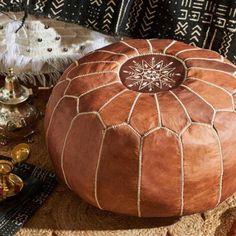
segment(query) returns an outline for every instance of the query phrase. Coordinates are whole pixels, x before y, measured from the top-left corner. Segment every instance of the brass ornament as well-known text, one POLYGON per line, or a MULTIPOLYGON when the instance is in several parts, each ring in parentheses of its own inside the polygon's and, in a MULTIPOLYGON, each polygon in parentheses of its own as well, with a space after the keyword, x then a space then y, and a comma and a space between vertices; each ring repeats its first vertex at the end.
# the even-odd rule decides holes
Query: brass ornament
POLYGON ((11 157, 14 164, 17 163, 23 162, 23 161, 27 160, 30 152, 30 148, 28 144, 24 143, 23 143, 16 145, 13 149, 11 153, 11 157))
POLYGON ((24 184, 21 178, 18 176, 12 173, 13 167, 14 167, 12 162, 7 160, 0 160, 0 201, 1 201, 9 197, 15 196, 17 194, 21 191, 24 185, 24 184))
POLYGON ((11 156, 11 160, 0 159, 0 201, 4 200, 9 197, 15 196, 17 194, 22 190, 24 186, 24 182, 23 181, 20 177, 15 174, 12 173, 15 164, 20 163, 24 161, 28 158, 30 153, 30 149, 29 145, 25 143, 22 143, 17 145, 12 149, 11 156))
POLYGON ((5 84, 0 90, 0 144, 5 145, 11 140, 26 138, 33 134, 36 131, 34 130, 35 122, 39 116, 38 110, 31 104, 26 101, 30 95, 29 89, 21 85, 18 80, 14 73, 12 68, 10 68, 8 74, 5 79, 5 84))

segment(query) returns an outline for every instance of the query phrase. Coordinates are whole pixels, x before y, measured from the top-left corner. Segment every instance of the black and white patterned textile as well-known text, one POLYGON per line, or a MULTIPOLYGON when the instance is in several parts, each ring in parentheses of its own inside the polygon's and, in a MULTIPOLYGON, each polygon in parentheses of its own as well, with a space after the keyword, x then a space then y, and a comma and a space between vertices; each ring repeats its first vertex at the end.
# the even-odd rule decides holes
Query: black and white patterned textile
POLYGON ((127 36, 137 38, 170 38, 186 42, 200 47, 207 48, 217 51, 222 55, 226 57, 236 64, 236 0, 24 0, 19 0, 11 1, 11 7, 8 0, 0 0, 0 8, 23 9, 27 8, 29 13, 71 22, 77 23, 98 31, 119 36, 127 36))
MULTIPOLYGON (((15 167, 13 172, 19 176, 24 180, 25 185, 22 191, 16 196, 10 198, 1 202, 0 203, 0 236, 10 236, 15 235, 18 230, 26 223, 37 209, 41 207, 55 187, 57 183, 55 174, 51 172, 34 166, 26 163, 22 163, 15 167)), ((1 159, 5 157, 1 157, 1 159)))

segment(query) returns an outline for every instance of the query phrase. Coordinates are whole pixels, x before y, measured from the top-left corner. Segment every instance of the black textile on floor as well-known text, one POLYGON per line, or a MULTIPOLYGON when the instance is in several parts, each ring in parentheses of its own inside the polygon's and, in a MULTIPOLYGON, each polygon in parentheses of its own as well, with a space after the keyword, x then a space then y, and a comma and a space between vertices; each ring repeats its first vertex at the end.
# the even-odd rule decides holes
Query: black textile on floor
MULTIPOLYGON (((13 173, 14 173, 21 177, 24 181, 25 186, 23 188, 21 192, 17 195, 0 202, 0 236, 11 236, 16 234, 31 217, 39 207, 41 207, 55 187, 57 183, 55 174, 51 172, 34 166, 26 163, 22 163, 17 165, 14 169, 13 173)), ((0 156, 2 160, 4 157, 0 156)))
POLYGON ((127 36, 135 38, 169 38, 174 39, 195 45, 200 47, 207 48, 217 51, 222 55, 226 57, 236 64, 236 0, 17 0, 9 6, 9 0, 2 0, 0 4, 0 8, 4 9, 19 10, 23 10, 27 8, 30 14, 39 15, 79 24, 98 31, 119 36, 127 36))

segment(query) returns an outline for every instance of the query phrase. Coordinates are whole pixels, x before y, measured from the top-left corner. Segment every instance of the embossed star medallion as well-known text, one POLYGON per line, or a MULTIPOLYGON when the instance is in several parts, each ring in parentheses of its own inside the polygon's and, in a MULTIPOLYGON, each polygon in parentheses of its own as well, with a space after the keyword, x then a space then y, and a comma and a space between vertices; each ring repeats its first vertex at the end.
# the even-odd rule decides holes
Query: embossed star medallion
POLYGON ((183 62, 179 59, 173 56, 168 55, 164 54, 150 54, 138 56, 131 58, 124 63, 121 67, 119 72, 120 78, 123 84, 128 88, 135 91, 146 93, 154 93, 162 91, 166 91, 178 87, 182 83, 185 78, 186 74, 186 69, 183 62))

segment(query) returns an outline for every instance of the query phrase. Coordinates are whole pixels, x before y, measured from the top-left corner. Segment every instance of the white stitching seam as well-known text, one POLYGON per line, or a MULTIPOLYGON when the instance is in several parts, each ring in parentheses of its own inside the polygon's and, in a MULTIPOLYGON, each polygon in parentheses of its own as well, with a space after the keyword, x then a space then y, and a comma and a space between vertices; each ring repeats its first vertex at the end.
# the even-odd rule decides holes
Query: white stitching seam
POLYGON ((207 81, 192 77, 187 78, 190 80, 196 80, 204 83, 208 85, 219 89, 223 91, 228 95, 230 96, 232 104, 232 108, 234 111, 234 100, 232 95, 229 91, 222 87, 207 81))
POLYGON ((99 153, 96 169, 95 174, 95 178, 94 182, 95 180, 94 186, 95 190, 94 188, 95 200, 96 202, 98 207, 101 209, 102 209, 102 208, 99 202, 98 197, 97 189, 99 188, 97 187, 98 181, 98 171, 100 166, 101 158, 103 147, 104 142, 107 130, 103 130, 102 136, 102 140, 100 148, 99 153))
POLYGON ((220 70, 207 68, 195 67, 188 67, 188 71, 192 70, 196 70, 194 69, 199 70, 204 70, 209 71, 218 72, 229 75, 235 77, 234 73, 231 73, 220 70))
POLYGON ((191 57, 193 58, 190 57, 183 60, 186 61, 184 62, 191 60, 200 60, 209 61, 213 61, 222 62, 221 59, 217 58, 205 58, 191 57))
POLYGON ((201 50, 203 49, 200 48, 188 48, 177 52, 175 55, 176 56, 177 56, 182 53, 190 51, 201 50))
POLYGON ((138 49, 130 45, 126 42, 124 41, 120 41, 120 43, 121 43, 134 50, 135 50, 138 55, 139 55, 139 51, 137 50, 138 49))
POLYGON ((87 76, 96 75, 100 74, 113 73, 117 74, 117 71, 100 71, 102 72, 97 72, 85 74, 77 76, 70 80, 72 81, 78 78, 79 78, 87 76))
POLYGON ((99 50, 96 52, 101 52, 113 54, 114 55, 123 56, 127 58, 129 57, 127 55, 122 53, 118 53, 106 50, 99 50))
POLYGON ((133 104, 132 104, 127 120, 128 125, 130 122, 131 117, 134 110, 134 109, 139 97, 140 97, 141 93, 138 93, 135 99, 134 100, 133 104))
POLYGON ((102 63, 106 63, 104 64, 109 63, 113 63, 119 65, 121 64, 117 61, 88 61, 90 62, 86 62, 79 64, 79 66, 93 64, 102 63))
POLYGON ((182 140, 180 136, 178 136, 178 142, 180 151, 180 155, 181 161, 180 159, 181 165, 181 187, 180 185, 181 191, 181 201, 180 212, 180 216, 182 216, 184 211, 184 195, 185 179, 184 162, 183 144, 182 140))
POLYGON ((78 114, 71 120, 70 125, 66 133, 62 148, 61 158, 60 162, 61 164, 61 168, 63 175, 64 180, 67 186, 71 189, 71 187, 68 182, 64 169, 64 157, 65 149, 68 137, 70 132, 75 120, 77 120, 75 119, 81 115, 82 114, 78 114))
POLYGON ((156 105, 157 114, 158 120, 158 126, 161 127, 163 126, 162 121, 160 107, 159 102, 157 96, 157 94, 154 94, 155 101, 156 105))
POLYGON ((92 92, 100 89, 114 84, 119 83, 121 83, 119 81, 115 81, 113 82, 99 86, 90 90, 86 91, 88 92, 82 93, 82 94, 77 97, 80 98, 92 92))
POLYGON ((138 181, 137 198, 137 204, 138 216, 140 217, 142 216, 141 209, 141 190, 142 174, 142 157, 143 153, 142 155, 143 149, 143 137, 140 138, 139 151, 139 168, 138 181))
POLYGON ((97 115, 103 126, 105 129, 104 125, 103 121, 102 121, 100 116, 99 113, 95 112, 83 112, 85 113, 80 113, 75 116, 71 121, 70 125, 66 133, 64 143, 63 141, 63 146, 61 156, 61 168, 63 175, 63 177, 67 186, 71 189, 71 187, 68 182, 65 172, 64 167, 64 157, 65 149, 67 141, 68 138, 73 125, 75 120, 79 117, 83 115, 92 114, 93 114, 97 115))
POLYGON ((224 165, 223 156, 221 142, 218 134, 216 130, 212 127, 211 128, 213 131, 217 140, 219 148, 220 154, 220 176, 219 191, 218 202, 217 200, 216 206, 220 204, 219 203, 221 202, 222 193, 223 181, 224 169, 224 165))
MULTIPOLYGON (((208 102, 200 95, 187 86, 185 85, 180 85, 180 86, 185 88, 190 91, 190 92, 194 94, 198 97, 209 106, 211 107, 214 113, 213 116, 214 118, 216 111, 216 109, 208 102)), ((211 124, 213 124, 213 120, 212 118, 211 124)))
POLYGON ((186 107, 185 106, 175 93, 173 91, 169 90, 170 94, 172 94, 173 97, 177 100, 184 111, 186 115, 189 122, 192 122, 191 118, 188 112, 186 107))
POLYGON ((152 53, 153 53, 153 48, 151 43, 150 40, 147 39, 146 42, 148 43, 149 47, 149 52, 152 53))
POLYGON ((126 89, 125 89, 121 91, 115 95, 102 105, 98 112, 100 113, 106 106, 116 98, 124 93, 128 91, 127 87, 126 89))
POLYGON ((166 55, 166 51, 177 42, 174 40, 163 50, 164 55, 165 53, 166 55))
POLYGON ((190 48, 182 50, 176 53, 175 56, 176 56, 182 53, 190 51, 194 51, 196 50, 199 51, 197 50, 207 51, 213 53, 217 56, 219 57, 219 54, 218 53, 208 49, 205 49, 197 47, 195 48, 190 48))
POLYGON ((46 138, 46 143, 48 139, 48 135, 49 129, 51 125, 54 114, 57 108, 62 100, 67 97, 72 97, 64 94, 67 92, 67 91, 70 85, 70 82, 69 82, 64 91, 63 95, 58 101, 53 109, 52 114, 51 112, 51 117, 50 117, 48 126, 46 132, 45 136, 46 138))

